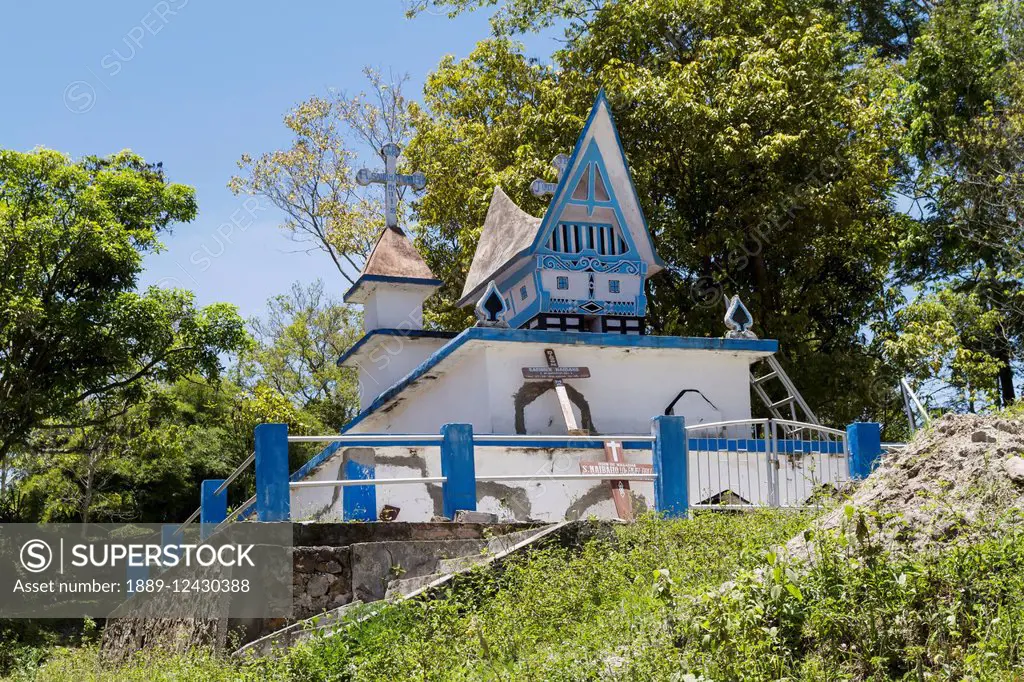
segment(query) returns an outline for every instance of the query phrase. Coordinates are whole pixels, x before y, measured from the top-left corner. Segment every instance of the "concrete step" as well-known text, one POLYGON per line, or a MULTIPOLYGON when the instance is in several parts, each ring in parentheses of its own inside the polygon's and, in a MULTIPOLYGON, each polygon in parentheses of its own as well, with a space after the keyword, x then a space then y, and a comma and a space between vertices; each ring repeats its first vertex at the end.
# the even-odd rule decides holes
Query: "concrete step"
MULTIPOLYGON (((278 653, 289 647, 310 637, 320 635, 324 636, 349 624, 372 618, 388 602, 379 601, 365 604, 356 602, 317 617, 292 625, 246 645, 237 651, 236 656, 250 652, 261 655, 278 653)), ((491 564, 502 561, 508 556, 523 550, 544 538, 559 533, 570 524, 578 525, 583 522, 563 522, 524 532, 522 537, 501 536, 489 538, 487 544, 489 549, 491 541, 496 541, 494 547, 502 547, 499 551, 492 553, 482 553, 483 543, 476 549, 474 554, 445 558, 454 560, 462 558, 477 560, 481 563, 491 564)), ((442 573, 435 571, 411 578, 407 577, 390 581, 385 592, 388 600, 398 600, 426 595, 428 599, 431 590, 450 581, 456 573, 442 573)))
POLYGON ((527 531, 521 531, 490 538, 485 549, 481 552, 448 559, 443 559, 438 563, 437 572, 441 574, 460 572, 470 569, 477 565, 485 562, 489 556, 496 555, 509 549, 537 534, 542 529, 532 529, 527 531))
POLYGON ((481 539, 463 540, 413 541, 392 541, 355 544, 351 546, 352 588, 353 599, 368 602, 384 599, 388 585, 394 579, 408 579, 435 573, 441 560, 479 554, 487 547, 488 541, 481 539))
POLYGON ((349 622, 354 622, 368 617, 376 613, 380 605, 366 604, 359 601, 355 601, 338 608, 288 626, 245 645, 235 652, 235 656, 266 656, 281 652, 319 633, 329 631, 349 622))
POLYGON ((468 570, 481 563, 485 562, 490 553, 481 553, 452 559, 444 559, 439 562, 437 570, 438 574, 446 574, 460 572, 468 570))
POLYGON ((445 576, 447 574, 438 572, 422 576, 395 580, 391 581, 388 585, 385 597, 385 601, 394 601, 400 598, 417 591, 437 580, 445 576))

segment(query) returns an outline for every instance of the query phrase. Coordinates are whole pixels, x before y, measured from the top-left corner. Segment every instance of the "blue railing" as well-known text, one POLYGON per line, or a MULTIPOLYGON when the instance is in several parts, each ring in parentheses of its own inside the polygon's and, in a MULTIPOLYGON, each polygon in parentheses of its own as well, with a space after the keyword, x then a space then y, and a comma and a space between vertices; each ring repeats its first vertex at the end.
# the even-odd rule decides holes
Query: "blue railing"
POLYGON ((668 516, 684 516, 692 507, 690 486, 699 480, 700 471, 690 472, 692 453, 767 453, 791 455, 842 456, 849 478, 864 478, 883 451, 878 423, 854 423, 844 432, 808 424, 786 423, 789 436, 766 436, 772 429, 757 432, 758 437, 709 437, 711 432, 733 434, 736 423, 772 423, 770 419, 695 425, 688 430, 683 417, 660 416, 653 419, 651 436, 526 436, 475 434, 470 424, 447 424, 436 434, 347 434, 332 436, 289 436, 286 424, 262 424, 255 429, 255 454, 228 478, 203 482, 202 508, 197 513, 208 533, 227 523, 247 516, 257 521, 278 522, 291 520, 291 491, 313 487, 343 488, 353 504, 346 504, 346 518, 371 520, 376 508, 372 492, 380 485, 441 484, 444 514, 452 519, 458 510, 476 510, 478 481, 601 480, 638 480, 654 482, 655 510, 668 516), (651 451, 653 473, 477 475, 475 451, 478 447, 520 449, 603 449, 608 441, 617 441, 624 450, 651 451), (376 479, 372 469, 347 461, 343 480, 300 480, 344 446, 383 447, 436 447, 440 449, 441 476, 376 479), (226 488, 246 467, 255 464, 256 495, 229 515, 226 506, 226 488), (330 444, 323 452, 294 474, 290 474, 288 463, 289 443, 321 442, 330 444), (798 437, 796 427, 827 432, 834 435, 814 439, 798 437), (349 506, 361 508, 363 516, 349 515, 349 506))

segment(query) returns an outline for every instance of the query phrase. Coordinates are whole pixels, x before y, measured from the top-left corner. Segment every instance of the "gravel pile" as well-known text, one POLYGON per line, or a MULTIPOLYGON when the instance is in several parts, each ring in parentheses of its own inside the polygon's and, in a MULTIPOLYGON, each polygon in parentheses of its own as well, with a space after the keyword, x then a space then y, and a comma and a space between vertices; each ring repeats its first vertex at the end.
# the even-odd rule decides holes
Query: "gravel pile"
MULTIPOLYGON (((916 436, 908 447, 884 456, 878 468, 855 491, 849 501, 823 516, 817 523, 819 529, 849 528, 857 522, 848 518, 847 505, 867 512, 867 525, 873 537, 885 543, 890 551, 918 551, 930 546, 950 543, 977 533, 978 522, 999 520, 1004 523, 1024 523, 1024 421, 969 415, 947 415, 916 436)), ((801 537, 790 542, 788 547, 793 554, 807 556, 806 541, 801 537)))

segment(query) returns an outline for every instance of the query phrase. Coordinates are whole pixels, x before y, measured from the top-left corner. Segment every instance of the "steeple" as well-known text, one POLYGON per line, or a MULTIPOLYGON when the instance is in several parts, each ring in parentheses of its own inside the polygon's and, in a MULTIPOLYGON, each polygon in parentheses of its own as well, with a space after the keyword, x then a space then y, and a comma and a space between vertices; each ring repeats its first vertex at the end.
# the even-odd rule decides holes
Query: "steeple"
POLYGON ((345 295, 344 300, 351 303, 358 303, 364 305, 364 332, 380 329, 410 330, 423 328, 422 303, 443 283, 436 278, 402 229, 398 227, 385 227, 365 264, 361 275, 345 295))
POLYGON ((491 281, 505 301, 507 323, 514 328, 631 334, 644 334, 646 309, 645 280, 666 266, 656 252, 606 95, 601 91, 570 157, 560 153, 552 162, 559 181, 534 180, 530 191, 537 197, 551 196, 551 202, 542 219, 531 216, 518 207, 499 187, 495 189, 459 305, 476 305, 491 281))

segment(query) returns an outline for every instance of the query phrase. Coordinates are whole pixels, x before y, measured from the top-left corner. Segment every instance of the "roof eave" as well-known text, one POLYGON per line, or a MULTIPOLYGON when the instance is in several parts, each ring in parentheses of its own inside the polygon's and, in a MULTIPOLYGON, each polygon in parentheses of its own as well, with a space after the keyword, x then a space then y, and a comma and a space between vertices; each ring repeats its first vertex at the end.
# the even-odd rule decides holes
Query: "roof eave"
POLYGON ((365 274, 360 276, 348 291, 344 294, 343 299, 346 303, 364 303, 375 284, 385 284, 397 286, 408 286, 435 289, 443 285, 443 281, 436 279, 369 274, 365 274))

